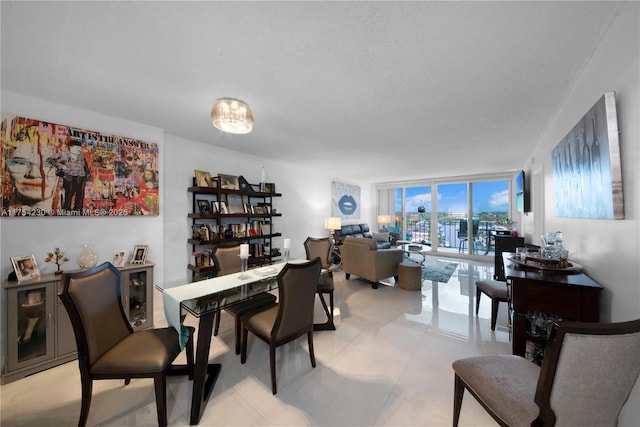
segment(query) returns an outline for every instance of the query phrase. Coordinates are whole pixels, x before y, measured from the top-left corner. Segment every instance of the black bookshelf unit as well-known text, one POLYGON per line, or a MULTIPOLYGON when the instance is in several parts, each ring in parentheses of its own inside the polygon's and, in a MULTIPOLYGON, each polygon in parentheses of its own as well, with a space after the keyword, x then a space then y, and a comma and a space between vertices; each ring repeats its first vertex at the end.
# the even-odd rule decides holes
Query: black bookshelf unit
POLYGON ((192 195, 192 212, 188 214, 192 228, 188 242, 191 248, 191 258, 188 268, 192 273, 192 280, 201 280, 215 275, 215 269, 210 254, 214 247, 219 245, 245 243, 249 245, 250 254, 249 265, 257 265, 270 264, 281 255, 273 250, 272 239, 282 234, 274 231, 274 218, 281 217, 281 213, 274 213, 273 199, 283 195, 273 192, 222 188, 219 177, 212 177, 212 187, 197 186, 195 178, 193 184, 188 190, 192 195))

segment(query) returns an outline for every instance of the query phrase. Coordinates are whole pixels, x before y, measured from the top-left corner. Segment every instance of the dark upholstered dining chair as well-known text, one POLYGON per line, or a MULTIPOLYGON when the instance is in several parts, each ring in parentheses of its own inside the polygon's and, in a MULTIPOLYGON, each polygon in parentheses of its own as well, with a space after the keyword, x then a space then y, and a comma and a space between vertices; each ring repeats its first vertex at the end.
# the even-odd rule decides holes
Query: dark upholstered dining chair
POLYGON ((276 375, 276 347, 291 342, 306 333, 312 367, 316 366, 313 344, 313 321, 315 297, 322 267, 320 257, 304 263, 287 263, 278 276, 279 302, 276 306, 254 314, 245 315, 241 317, 243 337, 242 341, 241 364, 246 363, 248 334, 250 332, 269 344, 272 393, 277 394, 276 375))
POLYGON ((178 332, 173 328, 148 329, 134 332, 125 314, 121 299, 119 273, 116 267, 108 262, 85 271, 65 274, 63 278, 64 287, 60 298, 69 315, 75 335, 82 386, 82 398, 81 409, 78 426, 86 425, 91 402, 93 380, 112 379, 125 379, 125 386, 133 378, 154 378, 158 422, 159 426, 167 426, 166 399, 166 374, 188 374, 192 380, 194 363, 193 344, 193 328, 189 328, 189 338, 186 346, 187 356, 187 366, 171 365, 181 352, 178 332))
MULTIPOLYGON (((507 282, 492 280, 478 280, 476 283, 476 315, 478 315, 481 295, 484 294, 491 299, 491 330, 495 330, 497 320, 497 316, 500 302, 509 303, 509 290, 507 282)), ((510 311, 509 313, 509 320, 510 318, 510 311)))
POLYGON ((578 426, 615 426, 620 412, 630 393, 640 373, 640 320, 618 323, 595 323, 561 322, 553 325, 541 367, 519 356, 507 355, 482 356, 458 360, 453 363, 455 373, 453 427, 458 425, 464 390, 468 390, 493 418, 502 426, 551 426, 555 425, 578 426))
MULTIPOLYGON (((321 279, 318 287, 317 292, 324 309, 327 316, 327 322, 323 324, 319 324, 315 325, 315 330, 329 329, 334 331, 335 327, 333 322, 334 310, 334 291, 335 289, 332 271, 321 275, 321 279), (329 294, 329 307, 324 298, 324 294, 329 294)), ((330 259, 332 254, 333 245, 330 238, 316 238, 308 237, 304 243, 307 260, 311 260, 317 257, 321 259, 322 269, 328 269, 332 264, 330 259)))
MULTIPOLYGON (((270 293, 262 293, 251 297, 251 298, 237 304, 231 305, 225 308, 225 311, 233 315, 235 319, 235 354, 240 354, 241 346, 241 333, 240 316, 244 314, 270 307, 276 305, 276 296, 270 293)), ((216 246, 212 253, 212 257, 215 269, 218 276, 239 272, 241 269, 240 246, 241 245, 216 246)), ((221 314, 221 310, 215 314, 214 335, 218 335, 221 314)))

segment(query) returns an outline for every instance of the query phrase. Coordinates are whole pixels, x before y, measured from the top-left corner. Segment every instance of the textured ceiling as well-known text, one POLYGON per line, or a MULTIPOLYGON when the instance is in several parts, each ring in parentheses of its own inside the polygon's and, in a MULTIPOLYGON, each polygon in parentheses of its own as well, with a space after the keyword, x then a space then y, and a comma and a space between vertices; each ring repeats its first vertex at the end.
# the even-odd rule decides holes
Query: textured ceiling
POLYGON ((114 2, 1 2, 1 89, 157 126, 173 135, 257 155, 335 171, 335 175, 374 182, 495 172, 520 168, 528 158, 620 9, 617 2, 114 2), (224 135, 210 124, 211 103, 223 95, 243 99, 253 108, 255 119, 254 131, 247 135, 224 135))

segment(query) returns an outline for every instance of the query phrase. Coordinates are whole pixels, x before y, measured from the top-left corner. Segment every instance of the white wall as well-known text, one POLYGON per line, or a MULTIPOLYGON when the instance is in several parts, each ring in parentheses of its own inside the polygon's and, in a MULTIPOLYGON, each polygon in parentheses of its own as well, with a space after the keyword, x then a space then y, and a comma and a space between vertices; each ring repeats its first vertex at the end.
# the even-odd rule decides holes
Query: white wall
MULTIPOLYGON (((527 240, 540 243, 539 233, 534 231, 535 216, 542 216, 545 231, 561 230, 564 234, 564 244, 570 252, 570 257, 585 267, 586 273, 604 287, 601 303, 601 321, 624 321, 640 318, 640 266, 639 257, 640 235, 639 219, 640 211, 640 174, 638 166, 640 162, 640 64, 640 32, 639 27, 640 3, 630 2, 615 21, 597 51, 582 72, 539 144, 526 168, 530 178, 541 170, 544 177, 544 206, 532 206, 534 213, 521 218, 527 240), (555 216, 551 151, 575 125, 578 121, 604 93, 615 90, 620 137, 625 213, 625 220, 599 220, 560 218, 555 216)), ((623 408, 619 426, 637 426, 640 419, 640 387, 637 382, 628 404, 623 408)), ((541 190, 533 186, 532 192, 541 190)))

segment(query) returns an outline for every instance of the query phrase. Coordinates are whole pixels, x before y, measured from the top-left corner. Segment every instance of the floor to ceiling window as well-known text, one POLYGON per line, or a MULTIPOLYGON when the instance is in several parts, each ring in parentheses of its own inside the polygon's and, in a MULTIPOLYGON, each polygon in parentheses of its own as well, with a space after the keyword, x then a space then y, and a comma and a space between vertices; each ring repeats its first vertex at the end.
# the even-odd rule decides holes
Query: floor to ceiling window
POLYGON ((512 193, 513 172, 504 174, 453 180, 446 179, 378 185, 378 215, 391 215, 390 231, 398 232, 400 240, 430 245, 433 251, 463 255, 493 256, 494 248, 494 237, 497 231, 508 227, 512 202, 516 198, 512 193))

